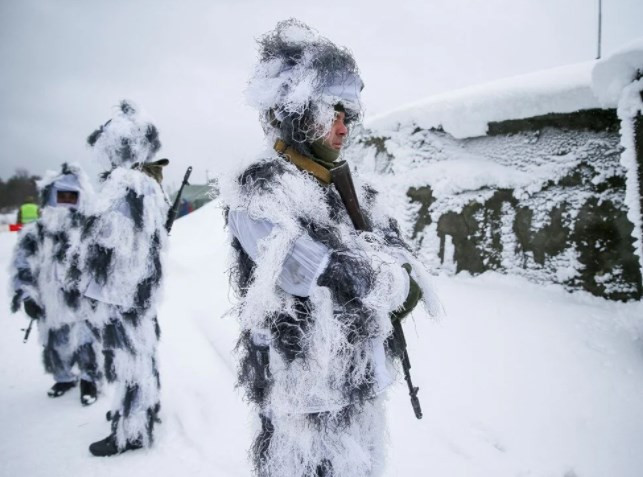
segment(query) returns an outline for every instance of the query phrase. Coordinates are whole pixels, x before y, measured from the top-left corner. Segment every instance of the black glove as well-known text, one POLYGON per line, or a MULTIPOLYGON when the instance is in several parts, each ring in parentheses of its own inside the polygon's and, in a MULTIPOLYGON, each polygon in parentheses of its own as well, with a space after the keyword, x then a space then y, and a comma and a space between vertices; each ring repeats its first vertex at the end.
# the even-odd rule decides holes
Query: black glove
POLYGON ((22 291, 18 290, 13 296, 12 298, 11 307, 11 313, 15 313, 20 309, 20 305, 22 301, 21 299, 22 295, 22 291))
POLYGON ((407 316, 417 305, 422 296, 422 291, 417 283, 410 274, 412 269, 410 264, 406 263, 402 265, 409 275, 410 282, 409 283, 409 292, 405 301, 401 309, 394 312, 390 315, 392 320, 401 320, 407 316))
POLYGON ((34 302, 31 298, 27 298, 23 303, 24 309, 26 313, 30 318, 34 319, 38 319, 42 317, 44 313, 42 308, 34 302))

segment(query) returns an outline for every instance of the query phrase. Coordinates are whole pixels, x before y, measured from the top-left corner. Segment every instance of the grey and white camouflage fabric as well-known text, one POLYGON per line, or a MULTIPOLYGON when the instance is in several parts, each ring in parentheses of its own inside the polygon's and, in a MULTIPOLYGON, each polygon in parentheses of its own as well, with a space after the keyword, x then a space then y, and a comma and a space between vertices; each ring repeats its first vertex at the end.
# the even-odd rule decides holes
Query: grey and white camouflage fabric
POLYGON ((396 375, 395 359, 397 351, 393 343, 390 313, 402 307, 409 290, 409 276, 401 265, 408 262, 413 268, 413 277, 423 289, 426 305, 433 315, 438 312, 438 303, 431 289, 428 273, 402 240, 396 223, 387 213, 374 189, 356 180, 359 201, 374 232, 356 232, 335 187, 327 186, 277 155, 251 165, 234 180, 220 183, 222 200, 226 208, 233 251, 232 281, 240 300, 233 311, 242 327, 237 349, 240 359, 238 380, 248 399, 257 406, 263 423, 253 448, 257 475, 302 477, 325 471, 324 475, 361 477, 377 475, 383 463, 385 426, 380 400, 396 375))
POLYGON ((154 427, 160 410, 160 379, 157 361, 157 346, 160 335, 157 317, 163 271, 162 263, 167 241, 165 226, 169 205, 168 200, 160 184, 138 167, 152 160, 160 145, 157 128, 131 102, 123 101, 114 117, 90 136, 88 140, 97 157, 113 167, 103 175, 98 197, 85 223, 83 234, 83 247, 79 256, 79 263, 89 278, 83 295, 94 304, 87 318, 99 330, 102 339, 106 379, 115 385, 114 401, 110 414, 113 434, 119 449, 124 450, 130 442, 146 447, 152 444, 154 427))
MULTIPOLYGON (((240 322, 238 384, 258 410, 261 426, 252 448, 255 474, 261 477, 375 477, 383 468, 386 431, 382 401, 385 391, 396 376, 395 359, 401 352, 392 337, 391 312, 402 309, 412 284, 403 264, 411 264, 414 278, 423 289, 425 301, 433 313, 438 307, 425 270, 401 239, 399 230, 374 189, 355 181, 360 204, 373 231, 357 233, 335 188, 325 185, 271 150, 233 178, 220 181, 220 195, 226 214, 233 252, 231 278, 240 300, 232 312, 240 322)), ((270 147, 278 140, 308 160, 314 159, 314 145, 326 140, 339 117, 348 132, 362 114, 360 95, 363 85, 353 55, 294 18, 278 23, 275 29, 259 39, 259 60, 246 90, 248 103, 258 110, 270 147)))
POLYGON ((102 354, 97 332, 84 318, 88 303, 82 299, 81 290, 84 286, 76 258, 80 245, 82 226, 86 211, 93 201, 93 189, 86 175, 78 165, 64 163, 60 171, 48 171, 43 179, 37 183, 40 190, 41 216, 36 222, 26 225, 19 235, 12 262, 12 310, 17 311, 21 303, 28 299, 32 300, 45 312, 37 322, 40 341, 43 347, 43 362, 46 372, 52 374, 56 382, 66 383, 78 380, 72 369, 77 364, 81 379, 99 384, 102 374, 102 354), (58 193, 76 193, 76 203, 59 202, 58 193))

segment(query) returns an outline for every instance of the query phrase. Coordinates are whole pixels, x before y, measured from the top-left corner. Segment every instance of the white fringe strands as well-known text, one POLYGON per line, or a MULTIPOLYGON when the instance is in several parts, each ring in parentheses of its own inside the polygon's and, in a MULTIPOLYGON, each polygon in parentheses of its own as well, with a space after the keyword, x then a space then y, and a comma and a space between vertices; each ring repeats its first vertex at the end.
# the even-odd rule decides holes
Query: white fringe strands
POLYGON ((383 398, 378 397, 363 404, 358 412, 353 413, 349 422, 341 422, 342 416, 332 413, 325 413, 313 416, 303 414, 287 415, 272 418, 273 431, 265 455, 269 457, 259 461, 257 472, 260 477, 290 476, 297 477, 306 477, 320 475, 327 477, 377 477, 382 476, 386 454, 385 445, 388 439, 383 398))
POLYGON ((81 237, 84 214, 93 201, 93 191, 87 176, 78 165, 64 163, 59 171, 48 171, 38 183, 41 199, 41 217, 37 222, 26 226, 19 236, 12 261, 14 308, 18 305, 19 299, 29 297, 44 310, 44 315, 38 322, 39 340, 43 347, 43 361, 46 371, 53 374, 55 378, 72 379, 71 368, 76 362, 84 378, 96 381, 100 379, 102 364, 100 346, 92 328, 84 320, 84 308, 86 304, 81 298, 81 291, 85 283, 78 267, 77 255, 81 247, 81 237), (77 204, 59 204, 56 197, 58 191, 72 191, 78 194, 77 204))
POLYGON ((106 178, 94 215, 94 221, 82 257, 93 278, 87 293, 89 297, 98 301, 98 305, 90 316, 92 323, 101 328, 106 357, 106 373, 108 380, 116 382, 115 400, 112 409, 112 423, 119 447, 124 448, 128 440, 140 440, 145 447, 152 442, 152 430, 156 417, 156 409, 159 405, 159 380, 156 362, 157 330, 156 312, 160 298, 160 287, 162 275, 162 261, 167 241, 167 235, 164 228, 168 206, 161 188, 154 180, 137 170, 117 168, 106 178))
POLYGON ((318 465, 329 465, 333 476, 372 476, 383 458, 381 441, 384 427, 379 401, 388 382, 377 377, 382 368, 393 370, 393 355, 385 353, 387 340, 392 334, 390 313, 402 306, 408 292, 408 278, 401 264, 411 260, 430 311, 436 312, 439 308, 421 265, 403 245, 390 220, 378 207, 375 192, 355 179, 361 206, 375 227, 372 233, 357 234, 334 189, 323 186, 313 177, 277 156, 254 164, 235 181, 221 182, 221 197, 226 208, 245 212, 254 220, 266 220, 276 227, 259 244, 257 263, 247 264, 237 246, 231 275, 241 299, 234 311, 240 321, 243 341, 250 335, 256 346, 268 346, 269 368, 267 372, 252 368, 246 360, 253 358, 253 351, 243 347, 241 354, 241 371, 250 369, 263 380, 267 374, 269 383, 265 389, 256 390, 247 375, 240 375, 240 381, 246 388, 248 398, 254 401, 274 429, 259 434, 264 446, 255 443, 254 455, 258 476, 313 476, 318 465), (329 264, 305 301, 280 290, 277 281, 290 247, 304 233, 328 247, 330 254, 329 264))
POLYGON ((335 106, 340 103, 345 110, 347 122, 355 122, 361 118, 362 110, 360 95, 363 85, 355 62, 349 50, 337 46, 314 30, 294 18, 278 23, 275 29, 259 39, 259 60, 249 81, 246 91, 247 103, 259 111, 264 129, 270 140, 279 137, 304 153, 310 143, 325 136, 329 132, 335 117, 335 106))
POLYGON ((108 159, 114 168, 104 175, 99 197, 87 221, 80 261, 90 278, 85 296, 92 299, 94 304, 88 319, 101 330, 105 359, 105 373, 108 380, 115 383, 116 389, 111 413, 112 427, 119 448, 123 449, 129 441, 136 441, 147 447, 153 442, 153 430, 160 407, 160 381, 156 358, 156 350, 160 333, 156 315, 160 299, 164 253, 167 245, 167 234, 165 226, 169 204, 160 184, 137 168, 131 168, 133 164, 150 161, 160 147, 157 128, 128 102, 122 101, 116 116, 88 137, 88 143, 94 147, 99 158, 108 159))
POLYGON ((102 163, 114 167, 121 165, 128 166, 135 162, 145 162, 150 160, 161 146, 157 129, 145 113, 140 110, 130 101, 122 100, 115 115, 91 134, 87 139, 88 143, 93 149, 96 156, 102 163))

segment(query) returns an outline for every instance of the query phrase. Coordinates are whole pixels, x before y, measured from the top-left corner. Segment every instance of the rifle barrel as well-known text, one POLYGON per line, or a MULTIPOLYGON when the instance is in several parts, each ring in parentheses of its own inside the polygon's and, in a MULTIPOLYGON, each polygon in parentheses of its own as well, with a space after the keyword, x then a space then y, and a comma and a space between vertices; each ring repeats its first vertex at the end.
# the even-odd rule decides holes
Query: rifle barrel
POLYGON ((165 227, 169 235, 169 233, 175 220, 178 213, 178 209, 180 205, 181 196, 184 188, 188 183, 189 176, 191 175, 192 170, 192 166, 189 166, 186 171, 185 175, 174 202, 169 211, 165 227))
POLYGON ((414 413, 417 419, 422 419, 423 416, 419 399, 417 396, 419 389, 419 387, 414 386, 412 382, 410 372, 411 366, 405 338, 400 320, 393 319, 394 338, 401 347, 402 351, 401 361, 405 379, 406 380, 414 413))
POLYGON ((33 323, 36 320, 33 318, 31 318, 30 322, 27 328, 22 330, 25 331, 25 334, 23 338, 23 343, 27 343, 29 336, 30 335, 33 323))

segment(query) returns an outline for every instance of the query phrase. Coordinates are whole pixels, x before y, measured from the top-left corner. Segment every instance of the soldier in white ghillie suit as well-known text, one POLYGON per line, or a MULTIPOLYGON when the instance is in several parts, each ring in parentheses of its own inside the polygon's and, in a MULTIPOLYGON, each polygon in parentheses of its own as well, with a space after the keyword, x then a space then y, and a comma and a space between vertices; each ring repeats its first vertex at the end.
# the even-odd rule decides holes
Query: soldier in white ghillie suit
POLYGON ((39 183, 41 202, 41 217, 36 221, 25 226, 21 232, 14 254, 12 270, 13 274, 13 291, 12 310, 16 312, 22 303, 27 314, 33 319, 37 319, 40 339, 43 346, 43 361, 46 371, 54 376, 55 383, 48 393, 49 397, 59 397, 75 386, 79 380, 72 369, 76 364, 80 373, 81 401, 83 405, 93 404, 97 397, 97 386, 101 377, 102 362, 97 330, 84 320, 81 310, 86 305, 81 295, 82 282, 74 252, 79 248, 83 216, 93 195, 91 186, 84 172, 76 165, 63 164, 60 172, 49 171, 39 183))
POLYGON ((92 212, 87 219, 83 232, 83 247, 79 259, 82 268, 91 277, 84 294, 94 305, 89 319, 100 331, 104 350, 105 374, 108 381, 115 383, 115 402, 108 416, 111 420, 112 432, 108 437, 91 445, 90 452, 97 456, 106 456, 151 445, 160 407, 160 384, 156 353, 160 332, 157 320, 157 311, 162 273, 162 258, 167 240, 165 225, 169 204, 161 186, 162 168, 168 163, 167 159, 152 160, 161 146, 156 127, 129 103, 123 101, 114 117, 89 136, 88 141, 98 157, 109 163, 110 169, 102 175, 102 185, 92 212))
POLYGON ((259 110, 270 145, 275 145, 234 179, 220 184, 235 256, 231 278, 241 299, 236 311, 242 331, 237 347, 240 356, 239 381, 249 400, 257 406, 262 425, 252 449, 256 475, 263 477, 362 477, 379 475, 384 461, 385 426, 382 395, 395 378, 394 359, 400 350, 392 340, 392 314, 397 320, 412 310, 422 297, 432 312, 437 308, 425 271, 402 240, 396 222, 385 213, 378 192, 356 179, 357 196, 372 232, 357 233, 331 179, 330 169, 335 167, 350 125, 361 116, 360 92, 363 85, 352 55, 294 19, 279 23, 274 31, 260 39, 260 60, 247 88, 249 102, 259 110))

